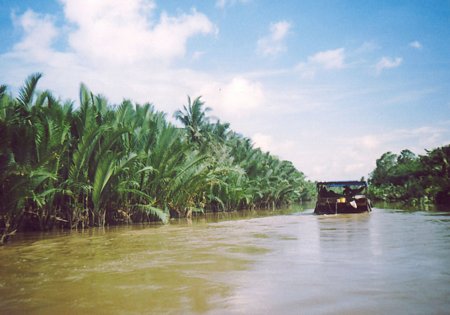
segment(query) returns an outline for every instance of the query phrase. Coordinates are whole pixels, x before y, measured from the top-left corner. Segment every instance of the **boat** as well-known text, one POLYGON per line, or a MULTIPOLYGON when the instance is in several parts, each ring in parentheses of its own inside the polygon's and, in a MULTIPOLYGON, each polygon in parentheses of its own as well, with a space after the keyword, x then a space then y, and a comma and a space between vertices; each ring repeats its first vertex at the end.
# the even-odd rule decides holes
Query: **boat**
POLYGON ((355 213, 370 212, 372 209, 370 200, 366 195, 368 184, 364 181, 331 181, 327 182, 317 182, 317 200, 314 212, 316 214, 327 214, 350 213, 355 213))

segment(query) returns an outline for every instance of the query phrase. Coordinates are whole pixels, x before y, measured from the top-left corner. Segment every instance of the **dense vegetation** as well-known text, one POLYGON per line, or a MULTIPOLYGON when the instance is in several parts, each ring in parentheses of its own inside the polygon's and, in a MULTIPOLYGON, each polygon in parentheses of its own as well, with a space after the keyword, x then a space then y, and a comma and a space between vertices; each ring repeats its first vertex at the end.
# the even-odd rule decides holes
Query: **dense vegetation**
POLYGON ((41 75, 36 73, 28 78, 15 99, 3 84, 0 89, 0 244, 18 229, 46 230, 55 227, 74 228, 128 222, 142 222, 158 219, 166 223, 170 217, 190 216, 194 212, 283 207, 309 197, 314 187, 290 162, 281 160, 254 147, 250 140, 232 131, 227 123, 211 122, 200 98, 191 101, 173 116, 185 127, 179 129, 168 121, 164 113, 158 111, 150 104, 141 105, 125 100, 118 106, 110 106, 104 97, 94 94, 81 84, 79 106, 75 107, 72 102, 63 102, 55 98, 49 91, 37 92, 36 87, 41 75))
POLYGON ((381 200, 394 201, 403 201, 415 204, 422 203, 450 204, 450 144, 427 152, 427 154, 422 156, 417 156, 409 150, 403 150, 399 155, 388 152, 384 153, 376 162, 376 167, 371 174, 369 181, 371 185, 370 192, 373 198, 381 200))

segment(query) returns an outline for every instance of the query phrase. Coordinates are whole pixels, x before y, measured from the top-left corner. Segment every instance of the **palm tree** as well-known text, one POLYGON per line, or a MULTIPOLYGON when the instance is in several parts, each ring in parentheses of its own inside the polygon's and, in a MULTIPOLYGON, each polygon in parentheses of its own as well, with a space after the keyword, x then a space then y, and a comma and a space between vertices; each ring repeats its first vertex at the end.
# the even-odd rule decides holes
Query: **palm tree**
POLYGON ((57 178, 60 155, 66 142, 68 128, 61 120, 59 125, 52 117, 58 115, 58 106, 53 106, 56 102, 49 92, 40 93, 33 105, 36 93, 36 86, 42 74, 36 74, 29 77, 20 91, 18 98, 13 99, 5 94, 5 88, 1 88, 1 109, 0 124, 3 136, 3 140, 0 158, 2 165, 0 204, 0 214, 3 218, 2 237, 2 243, 18 228, 25 214, 32 219, 36 217, 41 225, 54 214, 49 212, 56 191, 55 182, 57 178))
POLYGON ((183 110, 179 110, 174 113, 174 117, 181 122, 184 126, 189 136, 190 141, 193 143, 201 143, 203 139, 203 128, 205 127, 209 120, 205 113, 211 110, 209 107, 203 108, 204 104, 201 100, 200 96, 196 98, 192 103, 191 99, 188 95, 188 106, 183 106, 183 110))

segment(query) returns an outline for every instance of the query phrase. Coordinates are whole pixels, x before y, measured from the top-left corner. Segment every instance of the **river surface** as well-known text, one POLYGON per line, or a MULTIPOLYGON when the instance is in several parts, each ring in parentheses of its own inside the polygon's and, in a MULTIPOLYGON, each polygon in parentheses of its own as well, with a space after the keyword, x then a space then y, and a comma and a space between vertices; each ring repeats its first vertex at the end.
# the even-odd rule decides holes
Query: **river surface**
POLYGON ((409 211, 375 208, 372 213, 344 215, 315 216, 310 209, 295 213, 281 212, 266 216, 236 218, 231 215, 214 216, 210 219, 187 220, 172 222, 165 226, 129 226, 73 232, 17 235, 8 246, 0 247, 0 314, 265 314, 450 314, 450 212, 422 211, 409 211))

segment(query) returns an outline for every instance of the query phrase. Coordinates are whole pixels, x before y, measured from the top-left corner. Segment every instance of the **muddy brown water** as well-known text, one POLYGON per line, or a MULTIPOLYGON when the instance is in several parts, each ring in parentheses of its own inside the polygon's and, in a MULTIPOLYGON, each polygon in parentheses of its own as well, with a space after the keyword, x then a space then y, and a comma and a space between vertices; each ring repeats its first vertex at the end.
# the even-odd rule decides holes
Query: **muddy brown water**
POLYGON ((73 232, 60 232, 18 235, 9 245, 0 248, 0 314, 450 314, 450 211, 411 211, 375 208, 372 213, 322 216, 312 215, 312 208, 299 212, 254 213, 249 216, 233 215, 212 216, 190 222, 183 220, 164 226, 128 226, 73 232))

